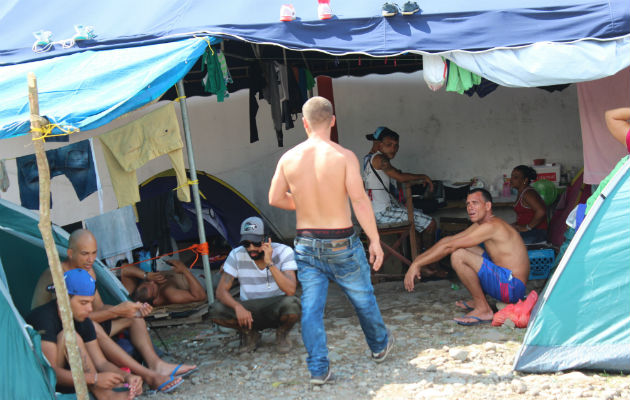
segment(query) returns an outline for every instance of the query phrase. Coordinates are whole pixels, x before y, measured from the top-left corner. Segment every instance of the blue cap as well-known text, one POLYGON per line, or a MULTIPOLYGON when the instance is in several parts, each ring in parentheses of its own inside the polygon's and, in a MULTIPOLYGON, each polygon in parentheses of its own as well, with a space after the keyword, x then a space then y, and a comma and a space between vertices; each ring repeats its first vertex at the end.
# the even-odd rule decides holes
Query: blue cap
POLYGON ((96 288, 95 281, 88 272, 80 268, 75 268, 64 273, 64 279, 66 284, 68 295, 93 296, 95 293, 96 288))
POLYGON ((366 139, 370 140, 371 141, 376 141, 381 140, 385 133, 389 136, 394 137, 397 141, 399 136, 396 132, 395 132, 388 128, 383 126, 379 126, 374 132, 374 133, 366 135, 366 139))

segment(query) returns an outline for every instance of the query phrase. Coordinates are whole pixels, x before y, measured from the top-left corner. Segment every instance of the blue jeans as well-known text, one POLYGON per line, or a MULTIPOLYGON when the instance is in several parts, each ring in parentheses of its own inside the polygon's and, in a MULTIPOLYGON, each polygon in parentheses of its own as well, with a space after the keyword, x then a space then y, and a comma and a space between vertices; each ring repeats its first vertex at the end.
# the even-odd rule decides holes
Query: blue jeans
POLYGON ((295 257, 298 268, 298 278, 302 286, 302 315, 301 319, 302 329, 302 338, 308 354, 307 365, 312 376, 325 375, 329 367, 328 352, 323 317, 329 281, 334 281, 339 285, 354 306, 370 350, 375 353, 383 351, 387 346, 388 334, 375 298, 370 278, 370 269, 362 244, 356 234, 346 239, 318 239, 302 237, 295 237, 295 257))

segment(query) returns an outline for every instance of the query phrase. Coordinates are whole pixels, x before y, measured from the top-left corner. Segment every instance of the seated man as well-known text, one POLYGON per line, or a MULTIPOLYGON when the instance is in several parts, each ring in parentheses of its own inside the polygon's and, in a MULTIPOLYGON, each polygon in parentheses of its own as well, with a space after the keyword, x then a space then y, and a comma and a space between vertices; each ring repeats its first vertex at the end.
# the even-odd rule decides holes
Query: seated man
POLYGON ((183 304, 204 301, 207 299, 206 291, 199 281, 186 266, 183 262, 174 259, 164 261, 173 267, 173 271, 147 273, 135 266, 131 265, 123 266, 121 273, 121 280, 123 284, 131 294, 130 297, 134 300, 143 303, 148 303, 154 306, 160 306, 170 304, 183 304))
MULTIPOLYGON (((109 338, 128 328, 132 343, 142 356, 151 373, 155 375, 156 383, 160 381, 174 384, 182 377, 188 375, 196 370, 196 366, 181 364, 177 365, 166 362, 158 357, 153 346, 144 318, 153 309, 150 305, 145 303, 125 301, 115 306, 104 304, 97 289, 95 295, 92 312, 89 317, 94 323, 99 344, 106 357, 117 365, 127 366, 134 372, 148 380, 139 370, 133 370, 141 364, 136 363, 131 365, 127 363, 126 353, 114 342, 109 338)), ((64 271, 80 268, 87 271, 95 280, 96 276, 93 267, 97 252, 97 241, 89 230, 78 229, 70 235, 67 253, 68 259, 62 262, 62 267, 64 271)), ((33 300, 33 307, 46 301, 46 296, 51 300, 52 294, 45 289, 52 285, 52 277, 48 268, 40 278, 37 284, 33 300)), ((153 387, 157 387, 155 383, 148 382, 153 387)))
MULTIPOLYGON (((95 280, 85 271, 81 269, 74 269, 65 273, 64 278, 70 299, 70 305, 73 317, 79 352, 88 389, 97 399, 131 399, 142 393, 142 378, 125 372, 105 359, 96 339, 96 335, 94 325, 88 316, 92 309, 95 291, 95 280), (114 388, 125 390, 122 392, 114 392, 114 388)), ((74 385, 68 359, 63 328, 56 299, 35 309, 27 316, 26 320, 34 329, 40 333, 42 340, 41 345, 43 353, 55 371, 57 384, 56 390, 65 393, 74 393, 74 385)))
POLYGON ((288 353, 291 348, 291 343, 287 336, 290 330, 300 317, 301 313, 300 301, 295 295, 297 285, 295 272, 297 268, 293 250, 285 245, 265 240, 263 221, 257 217, 251 217, 244 220, 240 229, 241 245, 230 252, 223 266, 223 273, 216 291, 217 302, 212 305, 209 314, 213 321, 219 325, 237 329, 241 334, 241 345, 240 349, 242 353, 254 351, 257 347, 260 337, 260 329, 276 328, 276 348, 279 353, 288 353), (240 301, 235 300, 229 292, 235 278, 240 280, 240 301))
POLYGON ((411 265, 405 277, 404 284, 406 289, 411 292, 414 288, 414 280, 421 277, 422 267, 451 254, 451 263, 463 285, 468 289, 473 298, 473 302, 458 301, 456 305, 469 311, 466 315, 454 320, 460 325, 473 325, 492 322, 493 312, 486 299, 485 293, 505 303, 514 303, 523 298, 530 268, 528 254, 520 235, 512 226, 492 214, 492 199, 490 193, 484 189, 472 189, 466 200, 467 212, 473 225, 456 235, 443 238, 428 250, 417 257, 411 265))

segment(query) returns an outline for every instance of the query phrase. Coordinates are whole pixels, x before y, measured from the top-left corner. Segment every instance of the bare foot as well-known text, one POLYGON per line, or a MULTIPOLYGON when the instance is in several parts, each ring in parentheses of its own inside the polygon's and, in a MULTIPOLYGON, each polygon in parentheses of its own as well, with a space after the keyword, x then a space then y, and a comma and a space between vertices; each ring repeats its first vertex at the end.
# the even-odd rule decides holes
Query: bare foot
MULTIPOLYGON (((152 369, 162 375, 170 376, 173 372, 178 366, 180 364, 174 364, 168 363, 162 360, 156 365, 156 367, 152 369)), ((175 373, 175 376, 179 376, 197 368, 197 365, 192 365, 182 364, 175 373)))
POLYGON ((454 304, 458 307, 465 310, 470 311, 474 309, 474 301, 472 300, 467 301, 463 300, 459 300, 454 304))
MULTIPOLYGON (((167 382, 172 378, 168 375, 157 374, 154 378, 147 379, 147 383, 151 389, 156 389, 166 382, 167 382)), ((182 377, 175 377, 170 383, 161 388, 161 391, 164 391, 178 384, 182 381, 182 377)))
POLYGON ((479 312, 476 310, 474 310, 462 317, 454 318, 454 321, 461 325, 475 325, 487 323, 491 323, 493 316, 493 312, 479 312))

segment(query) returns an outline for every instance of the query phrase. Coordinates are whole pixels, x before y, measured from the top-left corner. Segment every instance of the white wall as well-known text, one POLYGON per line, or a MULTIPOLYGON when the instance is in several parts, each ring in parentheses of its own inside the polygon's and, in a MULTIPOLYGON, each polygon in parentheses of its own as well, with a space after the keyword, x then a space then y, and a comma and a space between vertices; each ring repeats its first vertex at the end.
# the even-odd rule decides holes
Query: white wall
MULTIPOLYGON (((393 164, 405 171, 426 173, 433 178, 459 181, 479 176, 490 182, 520 163, 529 164, 536 158, 545 158, 568 167, 581 167, 583 163, 576 88, 572 86, 561 92, 550 93, 536 88, 527 89, 499 88, 483 99, 442 91, 430 92, 419 73, 355 78, 340 78, 333 81, 340 142, 361 157, 372 145, 363 137, 380 125, 385 125, 401 134, 401 148, 393 164)), ((267 189, 277 161, 284 150, 302 141, 306 136, 300 120, 295 122, 296 128, 285 133, 285 148, 277 148, 268 104, 261 100, 257 118, 260 142, 249 144, 248 90, 232 94, 222 103, 217 103, 215 98, 188 98, 195 158, 198 169, 216 175, 240 191, 273 220, 286 236, 292 236, 294 229, 294 214, 267 206, 267 189)), ((53 206, 52 222, 63 225, 98 214, 98 202, 96 193, 79 203, 68 180, 62 176, 52 179, 53 206)), ((28 136, 0 141, 0 158, 11 158, 34 152, 28 136)), ((105 212, 117 206, 99 143, 95 140, 96 161, 104 188, 105 212)), ((122 125, 161 105, 156 104, 130 114, 94 131, 77 133, 71 137, 71 142, 83 140, 122 125)), ((170 167, 168 157, 162 157, 150 162, 138 170, 139 182, 170 167)), ((11 184, 8 193, 0 193, 1 197, 19 203, 19 197, 15 161, 6 162, 11 184)), ((51 142, 46 149, 64 146, 51 142)))

